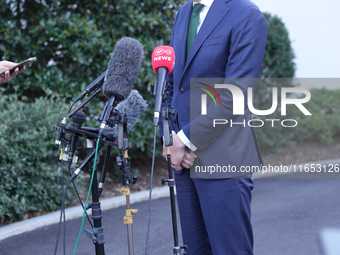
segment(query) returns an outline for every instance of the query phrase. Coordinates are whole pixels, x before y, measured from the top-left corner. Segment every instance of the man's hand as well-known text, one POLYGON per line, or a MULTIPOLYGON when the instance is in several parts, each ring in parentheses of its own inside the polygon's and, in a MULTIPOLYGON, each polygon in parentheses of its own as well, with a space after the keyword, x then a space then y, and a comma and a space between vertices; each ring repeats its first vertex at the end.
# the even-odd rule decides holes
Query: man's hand
MULTIPOLYGON (((4 83, 7 82, 13 78, 20 72, 24 71, 25 70, 25 66, 21 66, 23 67, 17 68, 12 72, 10 73, 9 71, 5 72, 5 74, 0 76, 0 83, 4 83)), ((18 64, 8 61, 1 61, 0 64, 0 73, 16 65, 18 64)))
POLYGON ((195 160, 197 157, 197 156, 193 151, 186 147, 185 153, 182 161, 181 164, 182 167, 185 168, 189 169, 194 164, 195 160))
MULTIPOLYGON (((180 139, 177 135, 173 135, 173 144, 174 145, 170 146, 171 158, 171 163, 177 172, 178 171, 182 169, 181 163, 183 159, 186 150, 186 146, 185 145, 180 139)), ((165 145, 163 145, 163 155, 167 160, 167 154, 165 145)))

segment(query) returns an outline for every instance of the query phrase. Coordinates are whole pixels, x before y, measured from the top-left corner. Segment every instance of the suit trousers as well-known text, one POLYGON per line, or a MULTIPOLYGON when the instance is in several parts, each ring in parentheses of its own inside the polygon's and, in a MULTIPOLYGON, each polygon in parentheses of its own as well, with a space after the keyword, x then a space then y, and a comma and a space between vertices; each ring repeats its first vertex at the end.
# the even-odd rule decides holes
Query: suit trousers
POLYGON ((253 236, 251 222, 251 191, 253 188, 253 182, 251 178, 212 179, 190 178, 190 170, 184 169, 181 174, 175 174, 175 178, 178 204, 184 244, 188 245, 187 255, 253 255, 253 236))

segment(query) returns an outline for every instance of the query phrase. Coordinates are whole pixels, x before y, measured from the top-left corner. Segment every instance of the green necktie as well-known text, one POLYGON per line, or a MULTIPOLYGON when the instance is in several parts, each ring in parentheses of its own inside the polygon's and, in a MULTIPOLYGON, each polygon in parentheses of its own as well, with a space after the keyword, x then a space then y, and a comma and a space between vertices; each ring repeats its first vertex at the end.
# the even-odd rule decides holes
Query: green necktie
POLYGON ((199 21, 199 14, 201 10, 204 6, 203 4, 198 3, 193 6, 193 10, 191 16, 188 32, 187 39, 187 50, 186 59, 188 56, 194 40, 196 36, 198 23, 199 21))

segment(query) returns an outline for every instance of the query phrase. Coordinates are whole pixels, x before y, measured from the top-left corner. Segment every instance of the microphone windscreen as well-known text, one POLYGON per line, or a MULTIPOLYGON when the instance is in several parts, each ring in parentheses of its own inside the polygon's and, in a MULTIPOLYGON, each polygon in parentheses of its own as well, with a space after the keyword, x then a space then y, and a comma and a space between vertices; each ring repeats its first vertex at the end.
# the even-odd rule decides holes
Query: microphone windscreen
POLYGON ((152 55, 152 65, 155 72, 158 73, 157 69, 160 67, 164 67, 167 68, 168 71, 166 75, 169 75, 173 69, 175 62, 175 56, 174 49, 170 46, 159 46, 155 48, 152 55))
POLYGON ((124 37, 118 41, 116 45, 108 65, 107 71, 104 83, 102 87, 103 94, 110 99, 112 95, 116 96, 117 101, 123 100, 128 97, 132 89, 140 69, 142 60, 144 54, 143 47, 140 42, 132 38, 124 37))
MULTIPOLYGON (((137 123, 141 115, 146 111, 148 104, 138 92, 137 90, 132 90, 127 99, 126 99, 118 104, 115 109, 119 111, 122 114, 126 113, 127 117, 127 127, 128 131, 137 123)), ((105 127, 105 131, 106 131, 115 138, 118 138, 118 125, 116 125, 112 128, 107 125, 106 129, 105 127)))

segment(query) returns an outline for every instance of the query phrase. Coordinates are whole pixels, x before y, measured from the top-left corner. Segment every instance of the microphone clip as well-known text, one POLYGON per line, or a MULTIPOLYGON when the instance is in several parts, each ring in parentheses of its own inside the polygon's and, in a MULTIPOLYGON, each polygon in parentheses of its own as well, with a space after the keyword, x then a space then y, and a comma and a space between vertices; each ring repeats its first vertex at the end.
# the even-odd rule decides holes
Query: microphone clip
POLYGON ((102 133, 98 132, 99 136, 103 135, 105 132, 105 126, 107 125, 112 128, 117 124, 118 124, 118 149, 121 150, 127 150, 129 146, 128 134, 127 121, 127 115, 121 113, 117 110, 110 107, 110 104, 108 104, 104 107, 102 115, 99 119, 102 123, 106 123, 103 127, 101 126, 100 130, 102 130, 102 133))
POLYGON ((172 106, 170 109, 166 107, 165 106, 162 110, 163 129, 163 134, 165 146, 168 146, 166 147, 173 145, 172 129, 171 128, 170 120, 172 116, 175 116, 176 111, 174 107, 172 106))
POLYGON ((108 124, 111 128, 115 126, 114 125, 121 123, 123 124, 127 123, 127 115, 125 114, 120 114, 118 110, 114 109, 108 121, 107 122, 107 126, 108 124))
POLYGON ((124 156, 124 157, 117 156, 116 159, 117 164, 119 168, 122 172, 122 185, 125 186, 130 186, 136 183, 137 182, 137 178, 136 176, 132 176, 131 169, 131 158, 129 157, 124 156))
MULTIPOLYGON (((161 88, 163 89, 161 93, 162 97, 163 102, 164 101, 169 99, 170 98, 170 94, 168 93, 169 87, 170 86, 172 85, 170 83, 166 83, 164 84, 166 85, 161 88)), ((154 91, 150 94, 151 96, 151 98, 155 99, 156 97, 156 92, 158 85, 157 81, 155 81, 156 82, 152 85, 151 86, 151 90, 154 91)))

